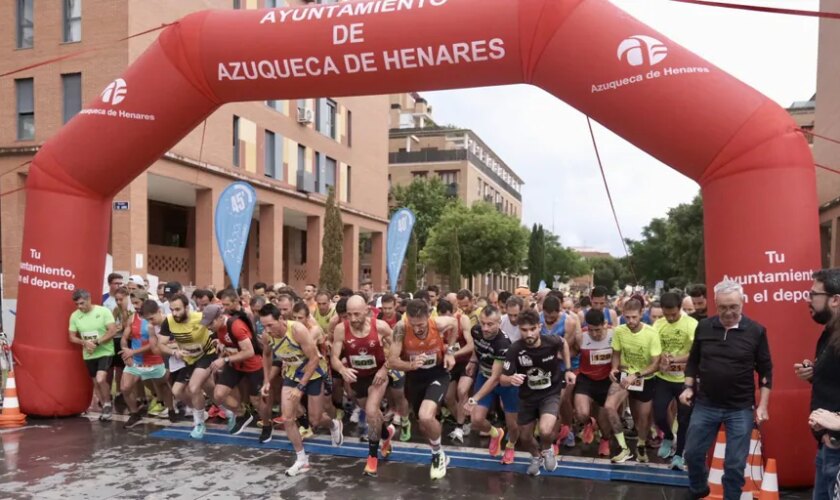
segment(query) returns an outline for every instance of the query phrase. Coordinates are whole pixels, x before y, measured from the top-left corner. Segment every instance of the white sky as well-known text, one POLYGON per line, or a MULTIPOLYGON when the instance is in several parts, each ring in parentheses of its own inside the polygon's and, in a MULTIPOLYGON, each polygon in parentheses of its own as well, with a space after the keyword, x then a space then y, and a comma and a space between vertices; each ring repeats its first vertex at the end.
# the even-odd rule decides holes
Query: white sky
MULTIPOLYGON (((564 245, 594 247, 621 257, 624 253, 611 213, 586 126, 585 116, 542 90, 521 85, 515 86, 421 93, 432 105, 434 119, 441 124, 452 124, 474 130, 525 182, 523 196, 525 224, 542 223, 549 231, 553 227, 564 245)), ((611 0, 617 5, 653 28, 787 107, 794 101, 809 99, 816 91, 818 18, 753 12, 693 5, 661 0, 611 0)), ((700 190, 696 184, 595 123, 595 133, 607 177, 625 237, 639 239, 642 229, 652 218, 664 216, 669 208, 690 200, 700 190)), ((741 0, 736 3, 810 10, 819 10, 818 0, 741 0)))

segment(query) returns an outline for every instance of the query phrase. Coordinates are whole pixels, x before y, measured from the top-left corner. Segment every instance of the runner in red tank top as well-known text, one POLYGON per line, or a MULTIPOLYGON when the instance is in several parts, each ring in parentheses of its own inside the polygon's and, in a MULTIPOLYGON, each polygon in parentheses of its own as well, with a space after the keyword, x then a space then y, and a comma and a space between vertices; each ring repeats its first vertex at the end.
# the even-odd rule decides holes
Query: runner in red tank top
POLYGON ((445 317, 430 318, 429 306, 424 300, 414 299, 407 303, 406 318, 398 323, 394 331, 394 340, 389 353, 389 363, 392 368, 406 372, 406 394, 417 415, 422 432, 429 441, 432 449, 432 464, 430 475, 432 479, 440 479, 445 476, 447 459, 441 448, 441 426, 436 417, 449 383, 449 372, 456 363, 453 354, 457 349, 457 326, 455 318, 445 317))
POLYGON ((464 429, 467 413, 464 406, 468 399, 470 390, 474 382, 474 373, 467 374, 467 367, 471 359, 475 348, 472 336, 470 319, 465 315, 459 312, 455 313, 453 304, 445 300, 440 300, 438 304, 438 314, 443 317, 454 317, 457 322, 457 337, 458 349, 454 354, 456 363, 450 374, 450 382, 446 396, 446 406, 456 419, 456 426, 448 437, 453 441, 464 442, 464 429))
POLYGON ((610 457, 610 439, 614 432, 622 432, 621 422, 612 423, 604 407, 611 384, 610 375, 613 350, 611 346, 612 332, 602 311, 592 308, 586 314, 587 331, 582 333, 579 329, 575 333, 575 342, 580 352, 580 371, 574 390, 575 419, 579 423, 585 423, 584 434, 594 436, 594 423, 596 419, 602 435, 598 455, 610 457), (593 404, 599 407, 592 408, 593 404))
POLYGON ((384 459, 391 453, 391 439, 395 432, 394 426, 385 426, 380 408, 387 388, 389 379, 385 359, 384 347, 391 342, 392 331, 386 322, 372 318, 367 305, 362 297, 355 295, 347 300, 347 318, 336 326, 333 336, 333 346, 331 352, 331 364, 334 370, 340 372, 344 380, 348 381, 360 406, 365 408, 368 425, 369 456, 364 473, 376 477, 381 436, 385 439, 381 450, 384 459), (342 362, 342 356, 347 358, 349 367, 342 362))

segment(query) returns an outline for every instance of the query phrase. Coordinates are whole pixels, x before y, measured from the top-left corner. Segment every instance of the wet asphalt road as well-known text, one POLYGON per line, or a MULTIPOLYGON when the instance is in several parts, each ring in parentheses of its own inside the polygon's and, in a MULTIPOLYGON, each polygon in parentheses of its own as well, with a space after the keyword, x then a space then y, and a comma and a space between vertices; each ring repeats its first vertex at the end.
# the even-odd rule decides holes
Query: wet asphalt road
MULTIPOLYGON (((120 421, 100 422, 83 417, 55 420, 32 420, 24 429, 0 431, 4 454, 0 465, 0 498, 29 499, 102 499, 121 498, 168 499, 359 499, 502 498, 668 500, 683 498, 684 489, 628 483, 596 481, 542 476, 533 478, 511 472, 497 473, 451 467, 444 480, 433 484, 428 477, 428 466, 380 462, 378 478, 362 477, 363 461, 354 459, 310 454, 312 472, 293 478, 286 477, 283 472, 294 461, 290 452, 202 442, 159 439, 148 435, 162 427, 148 423, 125 432, 120 421)), ((804 494, 784 498, 810 498, 804 494)))

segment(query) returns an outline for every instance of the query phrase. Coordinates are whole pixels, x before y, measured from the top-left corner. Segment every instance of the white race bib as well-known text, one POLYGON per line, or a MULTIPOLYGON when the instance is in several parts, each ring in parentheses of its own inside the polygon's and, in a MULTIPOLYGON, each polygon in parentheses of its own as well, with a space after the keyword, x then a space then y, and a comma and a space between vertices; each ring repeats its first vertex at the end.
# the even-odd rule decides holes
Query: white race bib
POLYGON ((99 333, 95 331, 91 332, 80 332, 81 338, 86 341, 96 341, 99 337, 99 333))
MULTIPOLYGON (((644 378, 639 377, 641 378, 637 378, 635 382, 627 387, 627 391, 642 392, 644 389, 644 378)), ((627 373, 621 373, 621 380, 624 380, 628 375, 627 373)))
POLYGON ((665 373, 666 375, 675 377, 679 377, 683 376, 686 366, 686 362, 680 363, 675 363, 673 362, 669 364, 668 369, 665 373))
POLYGON ((590 358, 590 364, 594 366, 595 365, 603 365, 610 364, 612 359, 612 349, 599 349, 595 350, 589 350, 590 358))
POLYGON ((192 357, 196 357, 200 356, 203 352, 203 345, 196 343, 192 343, 190 344, 186 344, 179 346, 186 356, 192 357))
POLYGON ((363 355, 359 355, 349 356, 349 360, 352 368, 361 370, 368 369, 372 369, 377 367, 376 362, 376 358, 372 355, 367 354, 363 355))
POLYGON ((420 356, 422 355, 426 356, 420 368, 423 369, 429 369, 434 368, 437 364, 437 353, 433 351, 432 352, 428 352, 418 355, 411 355, 410 357, 411 363, 420 356))

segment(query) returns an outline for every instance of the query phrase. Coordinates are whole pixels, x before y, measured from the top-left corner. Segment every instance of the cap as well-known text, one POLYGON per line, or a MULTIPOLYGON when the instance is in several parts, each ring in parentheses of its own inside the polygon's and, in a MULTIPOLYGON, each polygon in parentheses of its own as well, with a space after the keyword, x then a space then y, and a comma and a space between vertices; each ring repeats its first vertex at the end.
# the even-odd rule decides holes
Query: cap
POLYGON ((145 281, 143 277, 139 275, 131 275, 129 279, 130 282, 132 282, 138 286, 143 287, 145 287, 145 281))
POLYGON ((214 321, 219 318, 223 314, 223 310, 221 306, 213 304, 210 304, 205 307, 202 313, 201 325, 207 327, 214 321))
POLYGON ((179 282, 175 281, 170 281, 165 284, 164 289, 164 295, 170 295, 175 294, 181 292, 183 288, 179 282))

